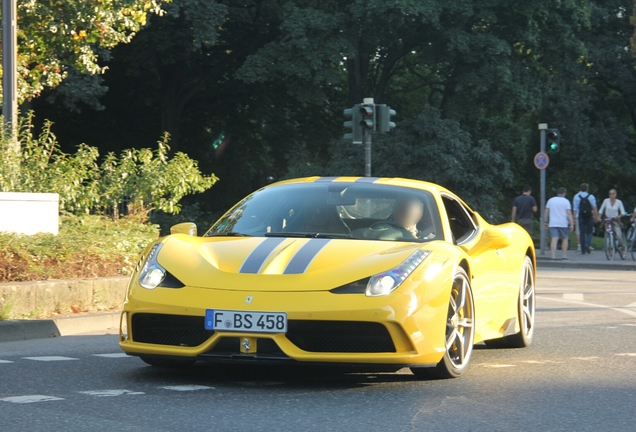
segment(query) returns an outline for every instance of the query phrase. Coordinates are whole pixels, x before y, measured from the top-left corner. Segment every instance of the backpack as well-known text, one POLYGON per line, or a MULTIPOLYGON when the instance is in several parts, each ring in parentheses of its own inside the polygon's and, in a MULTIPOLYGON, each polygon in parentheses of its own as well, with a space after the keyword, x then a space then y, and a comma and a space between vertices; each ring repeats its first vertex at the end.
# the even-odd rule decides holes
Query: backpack
POLYGON ((592 214, 592 206, 589 200, 589 198, 590 194, 588 193, 585 197, 581 196, 580 197, 579 215, 584 218, 589 218, 592 214))

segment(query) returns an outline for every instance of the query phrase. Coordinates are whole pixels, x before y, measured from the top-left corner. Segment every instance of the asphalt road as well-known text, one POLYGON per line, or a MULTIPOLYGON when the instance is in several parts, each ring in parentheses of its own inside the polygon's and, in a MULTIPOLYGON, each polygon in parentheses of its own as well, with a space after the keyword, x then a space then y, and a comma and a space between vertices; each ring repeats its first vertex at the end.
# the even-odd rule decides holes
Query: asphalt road
POLYGON ((186 370, 167 370, 146 366, 140 359, 120 356, 116 335, 92 335, 0 343, 0 431, 151 431, 253 431, 307 431, 408 431, 412 430, 495 431, 583 431, 636 430, 636 272, 585 270, 540 270, 537 291, 537 329, 532 348, 500 351, 477 346, 469 373, 457 380, 419 381, 406 369, 396 373, 368 373, 350 374, 316 368, 289 369, 266 367, 244 369, 220 368, 202 364, 186 370))

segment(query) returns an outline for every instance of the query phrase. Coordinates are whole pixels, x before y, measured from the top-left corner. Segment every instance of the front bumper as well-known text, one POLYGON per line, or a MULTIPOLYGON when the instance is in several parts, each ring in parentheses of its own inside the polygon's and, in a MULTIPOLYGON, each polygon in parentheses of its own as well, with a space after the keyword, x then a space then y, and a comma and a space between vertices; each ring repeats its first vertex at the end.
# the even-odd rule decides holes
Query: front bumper
POLYGON ((237 363, 312 363, 348 365, 365 364, 406 366, 413 365, 435 365, 443 357, 447 299, 440 301, 445 293, 414 289, 395 292, 385 297, 367 297, 362 294, 335 294, 328 292, 249 292, 187 287, 179 289, 158 288, 151 291, 134 286, 129 292, 122 314, 120 337, 120 346, 127 353, 132 355, 198 358, 202 360, 237 363), (286 312, 288 319, 288 332, 273 334, 211 330, 204 329, 205 313, 207 308, 214 309, 286 312), (246 304, 247 295, 253 298, 250 304, 246 304))

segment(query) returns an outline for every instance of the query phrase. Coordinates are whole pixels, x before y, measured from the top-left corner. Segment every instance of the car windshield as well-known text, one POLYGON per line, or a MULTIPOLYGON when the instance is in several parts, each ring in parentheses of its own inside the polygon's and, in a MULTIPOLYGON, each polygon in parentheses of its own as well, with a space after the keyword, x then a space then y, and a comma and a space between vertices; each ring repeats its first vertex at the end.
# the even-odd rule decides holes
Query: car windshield
POLYGON ((246 198, 215 223, 205 236, 303 237, 334 238, 420 242, 443 239, 439 213, 433 197, 429 192, 423 190, 383 185, 337 182, 318 182, 275 186, 259 190, 246 198))

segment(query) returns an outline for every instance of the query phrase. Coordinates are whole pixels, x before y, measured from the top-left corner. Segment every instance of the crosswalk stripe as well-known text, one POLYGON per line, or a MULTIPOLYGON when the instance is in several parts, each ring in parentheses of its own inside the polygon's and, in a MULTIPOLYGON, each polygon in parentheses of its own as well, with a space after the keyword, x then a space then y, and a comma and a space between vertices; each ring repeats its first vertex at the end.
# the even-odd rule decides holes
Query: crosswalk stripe
POLYGON ((107 389, 105 390, 79 391, 78 393, 94 396, 101 397, 109 397, 125 395, 142 395, 146 392, 137 392, 125 389, 107 389))
POLYGON ((126 353, 120 352, 122 353, 113 353, 97 354, 93 354, 91 355, 97 357, 112 358, 124 358, 128 357, 129 358, 133 358, 132 356, 128 356, 126 353))
POLYGON ((3 401, 13 403, 18 403, 22 404, 40 402, 49 401, 64 400, 64 398, 60 398, 52 396, 42 395, 25 395, 21 396, 15 396, 11 397, 1 398, 0 401, 3 401))
POLYGON ((0 359, 0 364, 4 364, 13 363, 13 361, 3 360, 0 359))
POLYGON ((195 391, 199 390, 216 389, 213 387, 198 385, 180 385, 176 386, 165 386, 159 387, 167 390, 180 391, 195 391))
POLYGON ((42 361, 46 362, 53 361, 61 361, 76 360, 80 360, 77 358, 72 358, 60 356, 39 356, 37 357, 23 357, 23 359, 38 361, 42 361))

